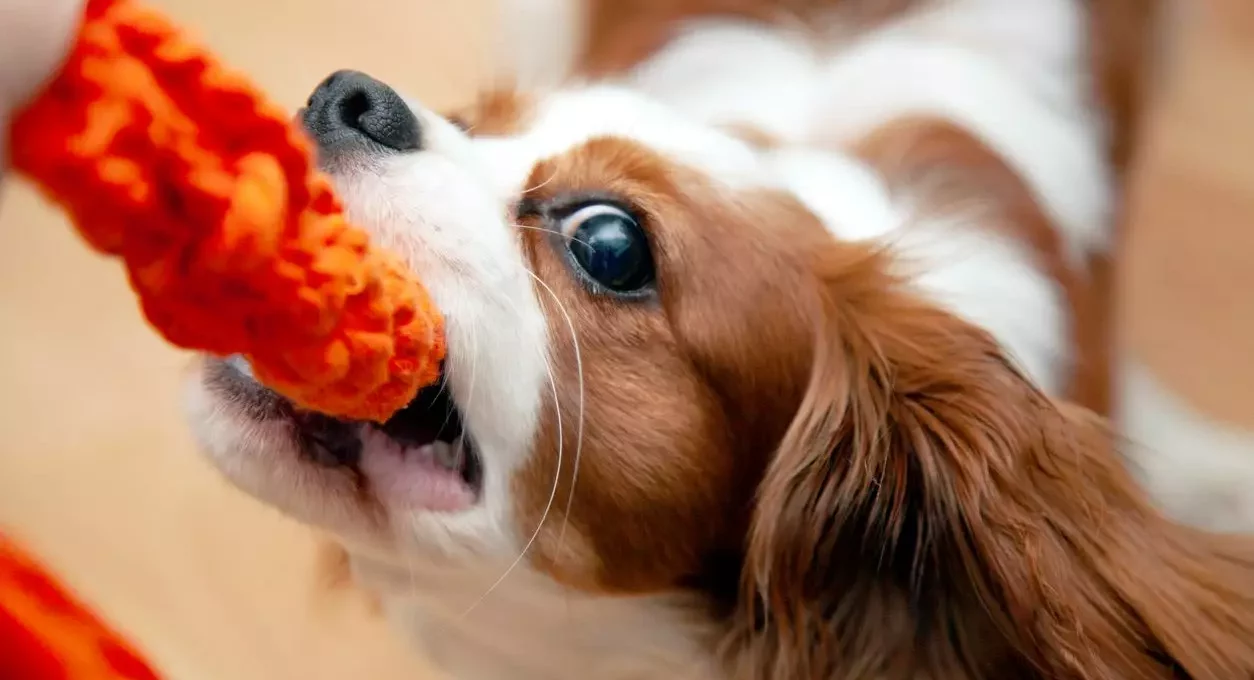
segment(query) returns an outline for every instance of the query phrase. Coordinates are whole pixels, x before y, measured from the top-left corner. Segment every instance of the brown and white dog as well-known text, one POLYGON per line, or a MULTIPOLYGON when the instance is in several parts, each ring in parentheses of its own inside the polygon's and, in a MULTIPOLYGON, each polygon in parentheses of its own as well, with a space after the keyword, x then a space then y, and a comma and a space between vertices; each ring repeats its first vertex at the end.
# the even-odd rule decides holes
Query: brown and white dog
POLYGON ((387 612, 454 676, 465 680, 625 678, 948 680, 1254 678, 1254 542, 1188 529, 1159 515, 1125 468, 1115 438, 1091 412, 1053 400, 1070 397, 1103 407, 1093 269, 1112 241, 1113 196, 1138 96, 1136 47, 1148 33, 1148 9, 1135 0, 699 1, 545 0, 511 18, 518 91, 493 91, 462 117, 441 117, 362 73, 339 72, 315 90, 302 117, 354 218, 421 272, 447 319, 449 350, 442 383, 382 427, 301 413, 251 380, 244 360, 206 360, 190 392, 191 419, 207 453, 238 486, 342 541, 357 580, 379 593, 387 612))

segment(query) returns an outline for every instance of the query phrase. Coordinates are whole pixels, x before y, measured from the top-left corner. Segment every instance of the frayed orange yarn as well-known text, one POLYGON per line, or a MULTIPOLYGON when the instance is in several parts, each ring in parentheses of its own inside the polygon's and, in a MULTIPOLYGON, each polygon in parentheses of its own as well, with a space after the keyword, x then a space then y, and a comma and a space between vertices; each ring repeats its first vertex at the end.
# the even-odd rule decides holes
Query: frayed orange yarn
POLYGON ((133 0, 89 0, 78 40, 60 76, 13 122, 10 147, 13 167, 30 178, 69 212, 84 238, 97 250, 123 259, 148 321, 174 345, 220 355, 241 354, 248 358, 258 379, 304 407, 338 416, 381 421, 407 404, 421 387, 436 381, 444 351, 442 320, 419 280, 393 254, 371 247, 364 232, 348 225, 327 181, 313 170, 309 145, 287 116, 243 79, 225 70, 210 52, 190 42, 172 23, 133 0))

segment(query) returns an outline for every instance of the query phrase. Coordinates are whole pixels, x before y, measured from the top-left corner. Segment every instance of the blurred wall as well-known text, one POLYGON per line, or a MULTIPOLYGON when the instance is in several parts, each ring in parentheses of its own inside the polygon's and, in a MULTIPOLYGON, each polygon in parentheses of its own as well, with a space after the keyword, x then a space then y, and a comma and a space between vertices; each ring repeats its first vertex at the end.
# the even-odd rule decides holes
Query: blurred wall
POLYGON ((1227 530, 1250 530, 1254 523, 1254 351, 1254 3, 1249 0, 1168 0, 1173 14, 1168 30, 1172 58, 1168 61, 1164 85, 1134 172, 1118 270, 1117 324, 1121 338, 1117 351, 1122 369, 1121 424, 1156 494, 1175 516, 1227 530))
MULTIPOLYGON (((168 348, 144 325, 120 267, 89 252, 60 217, 20 186, 8 186, 0 200, 0 498, 0 529, 22 539, 144 647, 170 677, 179 680, 339 680, 346 677, 415 679, 428 676, 363 604, 346 596, 321 594, 315 579, 315 546, 307 532, 228 487, 194 454, 178 408, 179 385, 189 358, 168 348)), ((321 78, 337 68, 352 67, 370 72, 435 105, 456 104, 474 91, 488 0, 151 0, 166 9, 285 104, 297 107, 321 78)))

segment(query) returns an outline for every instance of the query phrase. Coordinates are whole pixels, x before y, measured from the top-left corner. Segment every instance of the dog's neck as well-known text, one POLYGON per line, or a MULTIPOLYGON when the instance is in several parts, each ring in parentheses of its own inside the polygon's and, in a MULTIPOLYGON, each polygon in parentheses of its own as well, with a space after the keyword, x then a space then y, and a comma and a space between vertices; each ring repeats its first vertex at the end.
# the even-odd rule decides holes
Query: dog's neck
POLYGON ((380 597, 389 622, 441 670, 460 680, 573 680, 593 677, 606 680, 645 680, 658 679, 715 680, 722 677, 713 653, 717 630, 696 604, 678 596, 633 597, 589 594, 568 589, 519 563, 503 578, 511 563, 471 561, 455 564, 415 558, 403 564, 383 561, 358 553, 350 556, 354 580, 380 597))

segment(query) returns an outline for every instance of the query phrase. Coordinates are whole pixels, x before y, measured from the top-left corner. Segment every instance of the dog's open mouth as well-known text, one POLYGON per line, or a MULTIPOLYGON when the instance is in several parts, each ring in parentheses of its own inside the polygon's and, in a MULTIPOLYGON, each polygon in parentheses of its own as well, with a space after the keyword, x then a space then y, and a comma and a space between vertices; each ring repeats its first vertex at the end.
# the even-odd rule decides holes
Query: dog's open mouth
POLYGON ((483 465, 476 444, 447 388, 444 374, 434 386, 422 390, 410 404, 382 425, 340 419, 295 408, 281 396, 256 382, 243 359, 214 360, 208 365, 207 384, 256 421, 281 421, 290 425, 301 456, 314 464, 348 471, 387 506, 434 512, 457 512, 471 507, 479 501, 483 485, 483 465))
POLYGON ((443 375, 440 382, 421 391, 411 403, 382 425, 342 420, 311 412, 294 412, 292 416, 302 454, 317 464, 353 469, 386 502, 416 509, 441 512, 454 512, 466 509, 478 501, 482 486, 483 467, 472 437, 464 428, 462 417, 444 385, 443 375))

